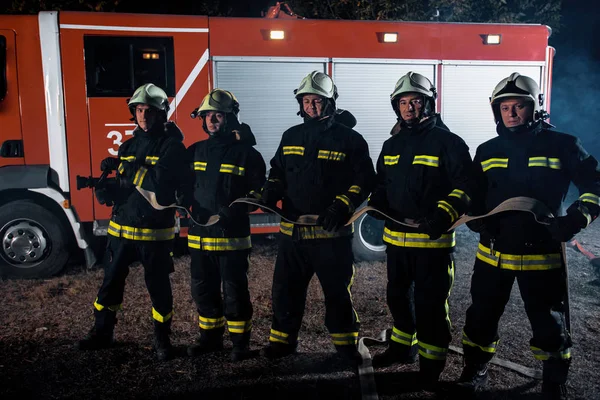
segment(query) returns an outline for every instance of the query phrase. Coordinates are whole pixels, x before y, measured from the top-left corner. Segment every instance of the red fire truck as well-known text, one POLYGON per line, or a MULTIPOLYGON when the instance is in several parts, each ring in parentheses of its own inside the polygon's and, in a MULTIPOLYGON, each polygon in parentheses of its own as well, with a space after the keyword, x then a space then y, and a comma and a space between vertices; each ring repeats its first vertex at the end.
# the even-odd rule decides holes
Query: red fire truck
MULTIPOLYGON (((234 92, 241 104, 240 119, 252 127, 258 143, 256 147, 269 162, 285 129, 301 122, 293 91, 308 72, 318 69, 332 75, 339 90, 338 107, 352 111, 358 122, 355 129, 367 139, 374 162, 396 119, 388 98, 398 78, 410 70, 423 74, 438 86, 437 108, 447 126, 465 139, 473 153, 478 144, 496 135, 488 100, 497 81, 515 71, 536 78, 546 95, 546 103, 549 108, 553 49, 547 45, 551 30, 545 25, 315 20, 287 18, 217 18, 202 16, 145 15, 105 13, 46 12, 27 16, 0 16, 0 263, 3 276, 47 277, 61 270, 73 253, 82 248, 89 266, 95 261, 90 245, 93 235, 105 234, 110 209, 97 203, 91 189, 77 190, 77 177, 99 176, 101 159, 113 155, 135 128, 125 103, 137 86, 150 81, 165 89, 171 100, 169 116, 184 132, 186 146, 205 137, 199 121, 189 116, 209 90, 218 86, 234 92)), ((380 235, 382 227, 367 216, 355 224, 355 255, 360 259, 376 259, 384 256, 380 235)), ((272 214, 256 213, 252 215, 253 234, 278 232, 278 221, 272 214)))

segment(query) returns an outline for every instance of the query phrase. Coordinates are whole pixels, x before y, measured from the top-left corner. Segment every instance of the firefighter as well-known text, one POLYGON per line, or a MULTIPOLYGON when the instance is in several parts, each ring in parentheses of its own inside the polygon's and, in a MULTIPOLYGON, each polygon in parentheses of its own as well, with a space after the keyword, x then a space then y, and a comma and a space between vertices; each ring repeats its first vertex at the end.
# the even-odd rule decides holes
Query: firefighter
POLYGON ((344 226, 354 211, 368 197, 375 174, 367 143, 359 133, 335 121, 336 101, 333 79, 321 72, 313 71, 304 78, 295 93, 304 122, 289 129, 283 134, 280 144, 271 162, 269 177, 262 191, 262 202, 271 207, 281 200, 283 213, 293 219, 305 214, 318 214, 317 226, 301 226, 283 221, 279 224, 281 234, 274 272, 272 291, 273 318, 268 345, 261 350, 261 355, 272 360, 295 353, 305 305, 308 285, 313 275, 317 275, 324 293, 326 310, 325 323, 337 352, 352 364, 357 366, 360 356, 357 351, 357 339, 359 331, 359 318, 353 307, 351 290, 354 274, 352 246, 352 226, 344 226))
POLYGON ((159 204, 172 204, 184 165, 185 147, 182 142, 183 134, 173 122, 167 122, 168 100, 166 93, 154 84, 148 83, 138 88, 128 102, 129 109, 137 125, 133 132, 133 136, 119 147, 118 158, 108 157, 101 162, 101 170, 106 171, 116 170, 119 185, 115 190, 97 196, 101 202, 114 203, 108 229, 108 240, 103 264, 105 269, 104 279, 94 303, 95 324, 87 336, 77 344, 80 350, 107 348, 113 343, 113 333, 123 298, 125 282, 131 263, 139 260, 143 265, 146 285, 151 298, 154 329, 154 345, 158 360, 166 360, 173 354, 169 336, 173 313, 173 299, 169 275, 173 271, 172 248, 175 231, 175 217, 173 209, 155 210, 136 188, 140 188, 156 193, 159 204))
POLYGON ((229 205, 236 199, 242 197, 258 197, 266 176, 265 162, 259 152, 253 147, 255 141, 249 125, 238 122, 239 103, 230 91, 215 89, 204 97, 198 110, 203 122, 203 129, 210 137, 190 146, 187 151, 189 167, 193 176, 184 195, 191 200, 184 205, 190 205, 195 220, 202 224, 211 215, 218 214, 220 218, 217 224, 207 227, 191 224, 188 235, 188 245, 191 258, 191 291, 199 316, 200 335, 194 344, 188 348, 188 355, 194 356, 223 349, 224 330, 226 324, 233 346, 231 357, 234 362, 248 358, 253 313, 247 278, 251 245, 248 206, 241 204, 229 205))
POLYGON ((570 362, 572 341, 565 320, 566 271, 561 252, 561 243, 569 240, 598 216, 600 209, 600 169, 597 161, 584 150, 576 137, 556 131, 544 121, 547 116, 543 108, 543 95, 535 81, 529 77, 514 73, 499 82, 493 91, 490 100, 499 136, 479 145, 474 159, 477 187, 473 197, 473 211, 482 216, 507 199, 518 196, 532 197, 544 204, 557 216, 572 181, 579 189, 580 198, 568 207, 565 215, 554 218, 549 226, 538 224, 530 213, 506 212, 470 223, 469 227, 481 234, 471 284, 472 304, 467 311, 462 343, 463 343, 465 365, 458 384, 470 391, 482 390, 488 379, 488 363, 495 354, 499 339, 498 322, 510 297, 513 281, 517 280, 533 333, 530 346, 536 359, 543 360, 543 379, 542 392, 549 398, 564 398, 566 394, 566 381, 570 362))
MULTIPOLYGON (((393 326, 388 348, 373 358, 373 367, 382 367, 397 363, 408 364, 416 362, 418 352, 420 365, 419 382, 422 389, 434 390, 445 366, 451 335, 448 308, 448 300, 454 277, 454 263, 452 253, 455 246, 455 232, 446 232, 456 220, 469 209, 473 181, 472 162, 467 146, 461 138, 447 130, 439 127, 435 113, 436 89, 426 77, 411 71, 398 80, 391 96, 391 103, 402 129, 385 142, 378 158, 376 186, 369 200, 370 205, 398 219, 412 219, 420 224, 414 229, 386 219, 383 240, 387 245, 387 303, 393 318, 393 326)), ((381 218, 380 214, 372 215, 381 218)))

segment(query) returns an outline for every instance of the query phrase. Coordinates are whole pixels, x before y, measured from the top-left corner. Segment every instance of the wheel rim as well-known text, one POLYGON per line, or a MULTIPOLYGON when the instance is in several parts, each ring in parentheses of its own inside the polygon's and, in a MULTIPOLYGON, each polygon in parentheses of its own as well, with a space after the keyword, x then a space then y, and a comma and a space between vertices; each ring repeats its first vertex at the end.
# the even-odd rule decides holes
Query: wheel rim
POLYGON ((368 216, 367 215, 359 220, 357 232, 361 242, 368 250, 376 252, 384 252, 386 248, 382 238, 382 235, 385 222, 368 216))
POLYGON ((0 254, 5 261, 14 266, 20 268, 30 268, 40 264, 46 257, 51 245, 47 232, 39 225, 32 220, 24 219, 18 219, 9 222, 0 229, 0 233, 2 240, 2 250, 0 254))

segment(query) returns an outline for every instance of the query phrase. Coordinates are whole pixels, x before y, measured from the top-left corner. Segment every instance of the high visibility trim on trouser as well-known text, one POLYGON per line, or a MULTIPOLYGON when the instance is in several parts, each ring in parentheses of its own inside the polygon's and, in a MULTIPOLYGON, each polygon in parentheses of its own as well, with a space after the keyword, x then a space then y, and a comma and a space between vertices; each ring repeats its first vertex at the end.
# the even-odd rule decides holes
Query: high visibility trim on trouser
POLYGON ((411 347, 418 343, 416 331, 413 335, 400 330, 395 327, 393 327, 390 339, 395 342, 404 345, 411 347))
POLYGON ((447 358, 448 348, 439 347, 427 344, 421 341, 420 340, 418 344, 419 348, 419 353, 421 356, 431 360, 444 360, 447 358))
POLYGON ((560 359, 570 359, 571 355, 570 348, 567 348, 561 351, 553 352, 547 352, 539 348, 532 346, 530 346, 535 358, 539 360, 547 360, 551 358, 560 359))
POLYGON ((562 267, 562 259, 560 253, 522 255, 504 254, 498 251, 494 251, 480 243, 479 243, 477 255, 478 259, 490 265, 504 269, 522 271, 545 270, 557 269, 562 267))
POLYGON ((120 310, 122 310, 122 304, 113 305, 109 306, 104 306, 98 303, 97 298, 96 299, 94 303, 94 306, 97 311, 101 311, 105 309, 105 308, 111 311, 116 312, 120 310))
POLYGON ((492 354, 496 354, 497 347, 499 340, 486 345, 481 345, 477 344, 470 339, 468 337, 464 331, 463 330, 463 335, 462 342, 463 346, 475 347, 486 353, 492 354))
POLYGON ((243 333, 250 332, 252 328, 252 321, 248 320, 249 321, 227 321, 228 329, 230 333, 237 333, 241 334, 243 333))
POLYGON ((384 227, 383 241, 398 247, 425 248, 453 248, 456 244, 455 232, 448 234, 443 234, 439 239, 433 240, 430 239, 428 234, 416 233, 409 233, 389 230, 391 229, 384 227))
POLYGON ((224 317, 214 318, 208 318, 200 316, 199 317, 199 327, 202 329, 208 330, 220 328, 224 327, 225 323, 225 319, 224 317))
POLYGON ((331 336, 334 345, 356 345, 359 332, 350 332, 346 333, 332 333, 331 336))
POLYGON ((250 236, 239 238, 217 238, 203 237, 191 235, 188 235, 188 247, 195 249, 209 251, 230 251, 250 249, 252 247, 251 242, 251 238, 250 236))
POLYGON ((157 321, 162 323, 166 322, 171 319, 174 313, 175 312, 171 311, 168 314, 164 315, 160 314, 156 309, 152 308, 152 313, 153 319, 157 321))
POLYGON ((270 331, 270 335, 269 340, 270 342, 274 342, 281 343, 289 345, 289 334, 279 331, 272 329, 270 331))
POLYGON ((140 228, 120 225, 111 220, 108 227, 107 232, 110 235, 118 238, 122 238, 139 241, 162 241, 175 239, 175 227, 162 229, 140 228))
POLYGON ((288 236, 293 236, 297 234, 299 239, 323 239, 341 237, 350 236, 353 232, 353 225, 341 227, 338 231, 332 232, 326 231, 320 226, 296 226, 292 223, 281 221, 280 224, 280 232, 288 236))

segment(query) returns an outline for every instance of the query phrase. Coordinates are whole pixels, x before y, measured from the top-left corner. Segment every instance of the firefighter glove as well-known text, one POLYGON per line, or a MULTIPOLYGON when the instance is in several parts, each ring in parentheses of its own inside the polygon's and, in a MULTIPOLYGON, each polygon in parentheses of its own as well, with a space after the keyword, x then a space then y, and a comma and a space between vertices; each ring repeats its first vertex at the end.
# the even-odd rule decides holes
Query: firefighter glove
POLYGON ((100 168, 102 172, 106 171, 111 172, 117 170, 120 162, 118 158, 114 157, 107 157, 101 161, 100 168))
POLYGON ((211 213, 206 209, 201 207, 197 207, 197 209, 193 208, 191 212, 191 215, 194 220, 200 224, 204 224, 208 221, 211 216, 211 213))
POLYGON ((105 205, 111 208, 114 204, 114 197, 109 189, 105 187, 100 187, 102 188, 95 188, 95 190, 94 190, 96 198, 101 205, 105 205))
POLYGON ((420 233, 424 233, 428 235, 431 240, 436 240, 440 238, 450 227, 452 223, 450 216, 447 212, 440 208, 438 208, 435 212, 428 216, 418 221, 419 225, 418 230, 420 233))
POLYGON ((218 213, 219 217, 219 221, 223 226, 227 226, 231 224, 235 217, 235 210, 230 207, 221 207, 218 213))
POLYGON ((546 225, 548 230, 554 239, 560 242, 568 242, 586 225, 582 225, 582 223, 587 223, 584 216, 578 211, 570 213, 565 216, 556 217, 550 220, 550 225, 546 225), (579 212, 579 215, 575 214, 579 212))
POLYGON ((274 208, 277 206, 277 202, 282 199, 281 198, 280 191, 274 188, 269 188, 268 186, 263 189, 263 190, 261 194, 262 199, 261 202, 266 206, 270 208, 274 208))
POLYGON ((324 212, 320 214, 317 220, 317 224, 323 227, 327 231, 336 231, 346 223, 349 219, 351 215, 347 205, 343 202, 339 200, 335 200, 324 212))
MULTIPOLYGON (((261 194, 255 191, 252 191, 245 195, 246 198, 252 199, 258 202, 262 202, 262 198, 261 194)), ((256 210, 260 207, 249 204, 247 204, 247 211, 248 213, 256 211, 256 210)))

